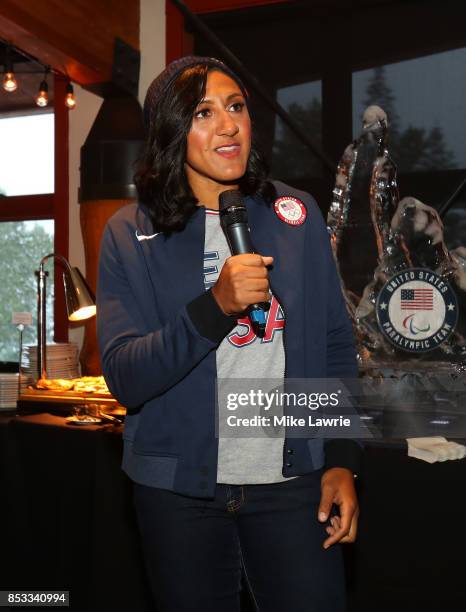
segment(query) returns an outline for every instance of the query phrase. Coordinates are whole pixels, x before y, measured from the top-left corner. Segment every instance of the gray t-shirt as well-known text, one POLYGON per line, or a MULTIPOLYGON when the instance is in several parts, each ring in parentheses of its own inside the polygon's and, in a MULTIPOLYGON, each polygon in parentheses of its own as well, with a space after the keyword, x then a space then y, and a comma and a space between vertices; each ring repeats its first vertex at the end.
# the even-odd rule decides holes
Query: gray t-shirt
MULTIPOLYGON (((231 378, 274 379, 281 382, 284 378, 285 360, 283 340, 283 329, 286 321, 283 312, 275 297, 272 296, 267 325, 266 335, 263 339, 256 337, 250 328, 247 319, 240 319, 238 324, 221 342, 216 352, 217 378, 231 378)), ((284 437, 268 437, 264 432, 262 437, 238 438, 219 438, 217 482, 231 484, 257 484, 278 482, 290 480, 282 475, 284 437)), ((220 223, 218 211, 206 209, 206 223, 204 257, 204 279, 206 290, 215 284, 225 261, 231 254, 220 223)))

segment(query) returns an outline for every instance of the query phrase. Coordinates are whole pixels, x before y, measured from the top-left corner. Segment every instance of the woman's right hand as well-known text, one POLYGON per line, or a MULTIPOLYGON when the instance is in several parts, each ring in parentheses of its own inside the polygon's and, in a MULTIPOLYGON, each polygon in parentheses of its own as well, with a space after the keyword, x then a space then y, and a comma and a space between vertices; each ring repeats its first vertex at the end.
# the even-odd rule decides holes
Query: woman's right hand
POLYGON ((272 265, 273 257, 262 256, 257 254, 242 254, 228 257, 223 266, 217 281, 211 290, 214 297, 221 310, 227 315, 237 315, 243 313, 249 305, 264 302, 268 302, 270 298, 267 266, 272 265))

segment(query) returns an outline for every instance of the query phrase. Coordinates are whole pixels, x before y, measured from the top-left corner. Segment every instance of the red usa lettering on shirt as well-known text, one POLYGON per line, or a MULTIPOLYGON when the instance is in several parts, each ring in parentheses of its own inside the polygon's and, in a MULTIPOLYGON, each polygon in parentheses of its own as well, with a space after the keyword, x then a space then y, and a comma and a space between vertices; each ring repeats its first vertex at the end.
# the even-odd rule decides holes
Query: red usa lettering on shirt
MULTIPOLYGON (((272 297, 269 310, 266 314, 266 327, 264 337, 260 339, 261 344, 273 342, 276 331, 284 329, 285 323, 285 318, 279 302, 273 295, 272 297)), ((253 330, 248 317, 244 317, 237 320, 241 329, 233 332, 228 336, 228 341, 235 347, 240 348, 253 343, 257 337, 253 330)))

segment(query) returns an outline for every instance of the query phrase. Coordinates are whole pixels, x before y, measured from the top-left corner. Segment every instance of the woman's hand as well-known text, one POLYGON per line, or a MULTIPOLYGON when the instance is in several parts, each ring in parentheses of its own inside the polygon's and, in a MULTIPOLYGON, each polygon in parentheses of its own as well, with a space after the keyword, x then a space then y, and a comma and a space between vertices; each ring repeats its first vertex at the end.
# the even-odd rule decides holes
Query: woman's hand
POLYGON ((257 254, 242 254, 228 257, 223 266, 218 279, 211 291, 221 310, 227 315, 237 315, 244 312, 249 305, 264 302, 268 302, 270 298, 267 266, 273 262, 273 257, 263 257, 257 254))
POLYGON ((325 528, 330 537, 323 542, 323 547, 327 548, 337 542, 344 543, 354 542, 356 538, 359 509, 357 497, 354 484, 354 477, 351 471, 346 468, 335 467, 325 471, 321 479, 321 497, 318 514, 318 520, 325 523, 329 518, 332 504, 339 505, 339 516, 334 516, 330 518, 330 524, 325 528))

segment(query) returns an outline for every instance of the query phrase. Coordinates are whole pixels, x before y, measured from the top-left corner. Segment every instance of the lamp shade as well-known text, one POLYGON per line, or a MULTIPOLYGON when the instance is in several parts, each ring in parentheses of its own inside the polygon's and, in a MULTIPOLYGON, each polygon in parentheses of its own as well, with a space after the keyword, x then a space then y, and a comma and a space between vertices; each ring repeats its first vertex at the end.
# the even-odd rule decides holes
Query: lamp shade
POLYGON ((67 311, 69 320, 74 321, 84 320, 93 316, 96 314, 95 298, 78 268, 74 267, 70 268, 63 273, 67 311))

